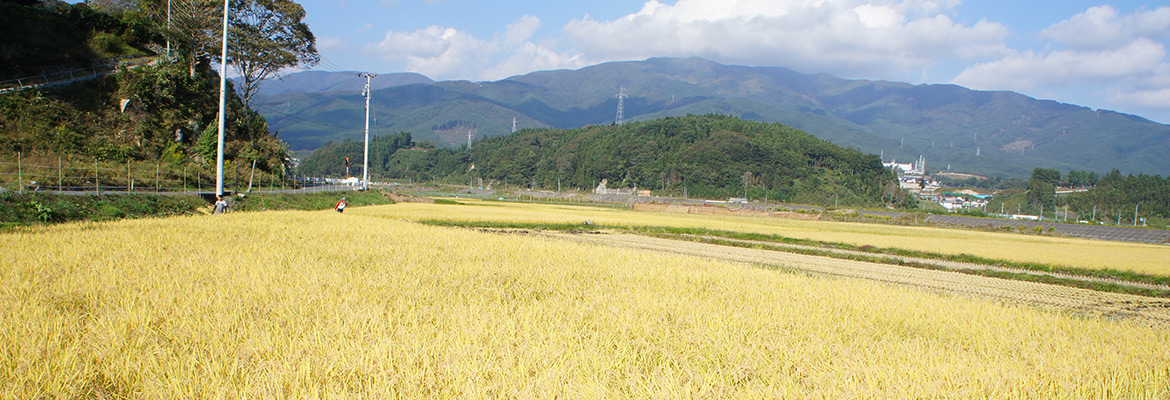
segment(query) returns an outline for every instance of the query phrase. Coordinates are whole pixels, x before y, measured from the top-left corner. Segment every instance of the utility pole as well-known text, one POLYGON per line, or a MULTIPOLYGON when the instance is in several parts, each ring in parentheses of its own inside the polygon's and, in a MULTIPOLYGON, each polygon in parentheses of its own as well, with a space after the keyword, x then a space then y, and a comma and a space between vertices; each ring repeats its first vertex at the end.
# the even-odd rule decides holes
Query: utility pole
POLYGON ((223 196, 223 184, 225 125, 226 83, 226 71, 228 62, 227 55, 228 31, 228 18, 229 14, 230 0, 225 0, 224 5, 222 39, 222 52, 220 76, 220 93, 218 117, 218 134, 217 157, 217 181, 216 192, 217 196, 223 196))
POLYGON ((369 136, 369 124, 371 87, 371 79, 378 74, 366 72, 359 75, 367 78, 367 83, 363 92, 366 99, 366 113, 365 134, 364 157, 363 175, 362 184, 362 189, 368 189, 368 170, 369 136))
POLYGON ((1133 226, 1135 227, 1137 226, 1138 214, 1138 207, 1140 203, 1139 204, 1135 204, 1135 214, 1133 226))
MULTIPOLYGON (((171 25, 171 0, 167 0, 167 28, 169 32, 171 25)), ((169 36, 168 36, 166 44, 166 58, 169 59, 171 51, 171 42, 169 36)))

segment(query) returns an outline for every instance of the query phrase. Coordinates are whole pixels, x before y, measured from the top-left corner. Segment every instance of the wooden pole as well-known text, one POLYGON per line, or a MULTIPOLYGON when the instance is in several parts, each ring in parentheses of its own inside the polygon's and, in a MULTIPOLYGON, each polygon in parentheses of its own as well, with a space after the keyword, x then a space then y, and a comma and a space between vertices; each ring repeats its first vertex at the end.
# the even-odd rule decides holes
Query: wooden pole
POLYGON ((23 194, 23 180, 22 159, 22 153, 18 151, 18 194, 23 194))
POLYGON ((253 160, 247 192, 250 193, 252 189, 253 185, 254 176, 255 172, 255 168, 256 160, 253 160))

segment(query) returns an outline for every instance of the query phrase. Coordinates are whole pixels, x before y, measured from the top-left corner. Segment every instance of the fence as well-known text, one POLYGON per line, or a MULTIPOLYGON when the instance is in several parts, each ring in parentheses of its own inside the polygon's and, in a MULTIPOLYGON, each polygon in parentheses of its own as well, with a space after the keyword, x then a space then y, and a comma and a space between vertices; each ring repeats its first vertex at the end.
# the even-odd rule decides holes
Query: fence
POLYGON ((61 70, 49 72, 7 80, 0 82, 0 94, 27 89, 46 87, 67 84, 79 81, 92 79, 112 74, 117 71, 120 65, 124 65, 128 68, 135 68, 153 60, 152 58, 140 58, 132 61, 130 56, 116 58, 97 60, 89 67, 61 70))
MULTIPOLYGON (((76 192, 97 194, 108 193, 149 193, 210 192, 217 188, 214 168, 176 167, 153 161, 133 161, 118 163, 59 156, 27 156, 18 152, 14 157, 0 156, 0 191, 6 190, 19 192, 32 191, 76 192)), ((237 191, 254 190, 285 190, 298 188, 296 181, 282 172, 270 173, 247 166, 238 165, 225 171, 225 190, 237 191)))

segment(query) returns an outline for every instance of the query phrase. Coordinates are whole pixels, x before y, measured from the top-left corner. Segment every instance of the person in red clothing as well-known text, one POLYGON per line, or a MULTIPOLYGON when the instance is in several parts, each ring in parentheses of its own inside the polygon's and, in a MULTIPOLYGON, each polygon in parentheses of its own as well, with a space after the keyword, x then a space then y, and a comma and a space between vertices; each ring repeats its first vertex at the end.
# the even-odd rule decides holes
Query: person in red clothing
POLYGON ((345 207, 348 205, 347 200, 344 196, 335 206, 335 210, 339 213, 342 213, 345 207))

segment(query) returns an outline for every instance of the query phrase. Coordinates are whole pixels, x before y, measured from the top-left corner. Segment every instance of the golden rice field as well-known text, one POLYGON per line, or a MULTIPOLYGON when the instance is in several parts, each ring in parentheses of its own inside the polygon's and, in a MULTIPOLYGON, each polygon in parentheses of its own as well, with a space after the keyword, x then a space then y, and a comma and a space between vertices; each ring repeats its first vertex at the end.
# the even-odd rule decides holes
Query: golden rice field
POLYGON ((599 224, 649 226, 691 227, 752 233, 773 234, 794 238, 882 247, 891 247, 945 254, 966 254, 996 259, 1095 269, 1111 269, 1170 277, 1170 246, 952 229, 770 218, 712 215, 695 215, 649 212, 634 212, 609 208, 584 206, 506 203, 471 199, 457 199, 466 205, 457 206, 413 203, 399 205, 388 210, 374 209, 359 211, 367 214, 413 220, 504 221, 542 223, 579 223, 587 220, 599 224))
MULTIPOLYGON (((398 218, 408 216, 467 218, 467 210, 497 210, 506 218, 545 218, 561 211, 529 207, 426 207, 403 204, 331 212, 271 212, 71 224, 0 233, 0 398, 797 398, 826 399, 899 398, 1170 398, 1170 331, 1122 322, 1078 317, 999 302, 935 294, 862 281, 811 277, 692 257, 415 224, 398 218)), ((638 216, 652 222, 665 216, 638 216)))

